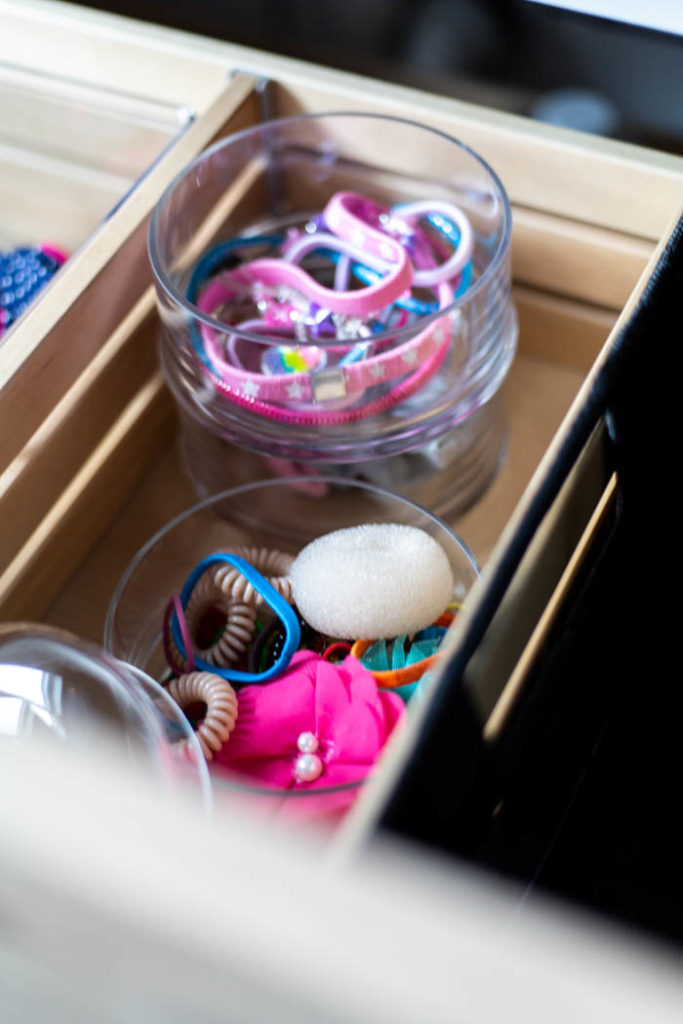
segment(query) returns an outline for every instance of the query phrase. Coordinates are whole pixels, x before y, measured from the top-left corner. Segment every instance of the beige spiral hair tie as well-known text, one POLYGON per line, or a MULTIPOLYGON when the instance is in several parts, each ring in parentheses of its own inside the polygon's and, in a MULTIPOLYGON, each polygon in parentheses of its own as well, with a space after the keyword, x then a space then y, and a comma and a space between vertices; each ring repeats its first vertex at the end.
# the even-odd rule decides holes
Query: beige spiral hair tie
MULTIPOLYGON (((206 662, 222 667, 226 667, 236 662, 252 641, 255 628, 256 607, 225 593, 216 585, 214 569, 208 569, 197 582, 188 601, 185 611, 185 616, 188 629, 192 638, 194 651, 206 662), (200 624, 204 616, 213 609, 218 609, 225 614, 225 625, 222 633, 209 648, 201 647, 197 640, 200 624)), ((175 648, 174 655, 183 660, 175 648)))
POLYGON ((236 724, 238 713, 237 697, 233 688, 227 680, 208 672, 195 672, 185 674, 171 680, 168 686, 168 693, 183 710, 195 703, 203 703, 206 707, 206 714, 196 730, 196 735, 205 758, 210 761, 227 741, 236 724))
MULTIPOLYGON (((272 549, 242 546, 230 552, 250 563, 274 588, 287 603, 292 603, 292 589, 289 573, 294 560, 294 556, 272 549)), ((264 604, 261 596, 239 570, 231 566, 225 565, 213 570, 213 577, 218 588, 234 600, 253 605, 264 604)))

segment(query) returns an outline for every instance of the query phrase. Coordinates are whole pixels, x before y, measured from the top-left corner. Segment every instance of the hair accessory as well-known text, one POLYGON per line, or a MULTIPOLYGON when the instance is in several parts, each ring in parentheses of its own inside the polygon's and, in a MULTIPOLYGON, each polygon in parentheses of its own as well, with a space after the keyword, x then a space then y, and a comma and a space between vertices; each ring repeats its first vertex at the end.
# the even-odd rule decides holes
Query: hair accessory
POLYGON ((290 571, 294 600, 302 616, 316 630, 328 636, 368 638, 389 637, 416 632, 432 623, 447 605, 453 594, 454 582, 448 557, 438 542, 422 529, 402 524, 378 523, 346 528, 322 536, 305 547, 296 558, 290 571))
MULTIPOLYGON (((229 553, 248 563, 259 574, 266 578, 267 582, 288 604, 292 604, 292 587, 289 575, 295 557, 278 550, 260 547, 237 546, 229 553)), ((267 603, 259 587, 237 567, 230 564, 214 570, 214 579, 217 587, 233 600, 258 606, 267 603)))
POLYGON ((474 250, 474 234, 469 220, 463 212, 452 203, 429 200, 402 204, 396 208, 401 217, 411 219, 425 217, 445 235, 454 247, 452 255, 438 267, 426 269, 415 269, 413 276, 413 285, 420 287, 430 287, 442 282, 451 280, 459 274, 470 260, 474 250), (453 229, 454 224, 458 230, 453 229))
MULTIPOLYGON (((188 599, 185 615, 190 640, 183 636, 186 651, 189 642, 202 659, 215 666, 226 667, 236 662, 249 647, 250 653, 249 672, 259 671, 251 664, 251 650, 257 645, 252 643, 258 606, 264 603, 259 593, 240 571, 230 566, 209 567, 198 579, 188 599), (214 629, 210 632, 208 644, 202 636, 202 628, 208 619, 213 621, 214 629)), ((291 604, 291 583, 287 575, 293 561, 293 556, 272 549, 240 546, 234 549, 231 553, 245 559, 251 566, 264 575, 270 584, 287 602, 291 604)), ((180 652, 173 650, 175 664, 180 658, 180 652)), ((273 624, 282 629, 280 621, 276 619, 273 624)))
POLYGON ((445 613, 438 617, 433 625, 417 633, 412 642, 408 644, 406 635, 395 638, 392 648, 390 664, 387 644, 384 639, 372 641, 368 640, 356 641, 351 648, 351 654, 370 670, 379 686, 389 689, 395 689, 418 681, 439 659, 439 648, 447 629, 454 620, 453 614, 445 613))
POLYGON ((260 629, 255 635, 254 640, 249 649, 247 657, 247 667, 249 672, 255 674, 262 671, 268 667, 272 649, 277 639, 281 636, 283 628, 280 619, 274 618, 260 629))
POLYGON ((227 681, 214 674, 206 672, 192 672, 171 680, 167 688, 170 695, 183 710, 199 702, 206 706, 205 715, 195 730, 203 753, 207 760, 211 760, 227 741, 235 726, 238 716, 238 704, 234 689, 227 681))
POLYGON ((324 247, 346 251, 381 271, 389 270, 380 282, 354 291, 342 292, 322 286, 305 271, 293 262, 310 250, 321 247, 315 236, 304 236, 285 251, 285 261, 266 258, 253 261, 248 265, 248 273, 267 285, 287 285, 332 312, 363 316, 381 309, 411 287, 413 274, 407 251, 400 243, 369 222, 368 215, 381 212, 381 208, 365 198, 349 192, 339 192, 334 195, 325 208, 322 218, 334 234, 319 234, 318 239, 325 238, 324 247))
POLYGON ((346 656, 351 652, 352 648, 350 643, 342 641, 338 641, 330 644, 326 647, 322 653, 323 660, 341 660, 334 657, 340 655, 346 656))
MULTIPOLYGON (((190 638, 189 642, 200 657, 211 665, 225 667, 237 661, 251 642, 255 630, 256 607, 247 601, 234 598, 230 593, 226 593, 217 583, 214 569, 208 569, 198 580, 193 589, 186 606, 185 617, 190 638), (202 636, 202 627, 208 618, 214 620, 207 643, 202 636)), ((188 639, 183 635, 184 647, 188 650, 188 639)))
MULTIPOLYGON (((437 311, 439 307, 437 302, 426 302, 419 300, 408 293, 400 296, 394 301, 394 305, 417 315, 428 315, 437 311)), ((361 281, 370 284, 379 280, 380 274, 365 264, 348 262, 348 270, 361 281)), ((338 254, 325 252, 338 267, 343 264, 338 254)))
POLYGON ((62 250, 52 245, 44 245, 38 248, 24 247, 0 253, 0 335, 11 326, 25 310, 66 260, 68 255, 62 250))
POLYGON ((318 369, 323 369, 326 363, 326 355, 325 350, 314 346, 303 345, 298 347, 286 346, 268 347, 264 353, 261 362, 262 372, 267 375, 299 373, 318 369))
MULTIPOLYGON (((246 372, 231 365, 222 355, 218 333, 205 326, 194 333, 195 348, 216 390, 232 401, 265 417, 283 422, 318 425, 350 422, 380 413, 408 397, 427 382, 438 370, 446 356, 451 338, 451 327, 446 318, 433 321, 422 331, 401 346, 363 360, 313 372, 266 375, 246 372), (288 409, 270 403, 323 402, 348 397, 359 399, 367 389, 397 378, 406 378, 386 394, 359 407, 335 411, 288 409)), ((448 285, 440 285, 441 307, 448 305, 453 293, 448 285)), ((196 300, 199 308, 203 308, 205 295, 196 300)))
MULTIPOLYGON (((205 571, 217 565, 230 567, 225 576, 230 576, 230 569, 237 570, 230 584, 230 593, 238 600, 246 602, 251 598, 245 598, 248 585, 257 601, 266 603, 282 621, 285 629, 285 641, 280 655, 274 664, 264 671, 256 674, 235 669, 212 665, 200 657, 194 657, 197 668, 216 673, 222 678, 239 683, 261 683, 272 679, 287 666, 300 641, 301 632, 298 620, 292 608, 273 585, 242 557, 227 553, 216 553, 204 559, 195 567, 183 586, 180 596, 183 609, 185 609, 196 584, 205 571), (238 575, 245 579, 242 584, 237 583, 238 575)), ((177 615, 174 611, 171 617, 171 634, 182 658, 187 656, 177 615)))
MULTIPOLYGON (((377 277, 365 288, 352 291, 347 290, 348 282, 342 282, 342 276, 346 263, 337 264, 342 268, 335 281, 336 288, 328 291, 333 300, 325 299, 324 308, 334 313, 366 318, 392 304, 405 292, 411 288, 412 274, 398 278, 396 271, 392 271, 393 261, 391 257, 382 259, 374 257, 360 246, 326 232, 320 232, 312 235, 304 234, 286 247, 283 255, 284 261, 295 265, 308 254, 318 249, 332 252, 358 262, 377 272, 377 277)), ((408 256, 401 247, 393 243, 394 251, 401 251, 403 264, 408 267, 408 256)))
MULTIPOLYGON (((425 201, 401 204, 391 210, 363 200, 381 229, 398 236, 402 244, 410 253, 413 266, 413 287, 424 288, 452 281, 470 264, 474 248, 474 234, 467 216, 451 202, 425 201), (422 218, 448 241, 453 251, 439 263, 435 259, 435 249, 443 256, 443 247, 427 237, 416 223, 422 218), (409 222, 411 218, 416 221, 414 225, 409 222)), ((361 251, 354 266, 360 271, 357 276, 368 282, 377 281, 377 272, 382 270, 380 262, 368 260, 361 251)), ((335 285, 342 288, 347 287, 350 268, 350 255, 357 255, 348 250, 341 258, 331 254, 337 265, 335 285)), ((295 251, 297 244, 302 253, 307 252, 316 236, 323 240, 323 235, 312 234, 307 241, 305 235, 295 243, 286 242, 285 251, 289 254, 295 251)), ((406 305, 405 296, 394 300, 397 305, 406 305)), ((343 248, 337 244, 329 247, 343 253, 343 248)))
POLYGON ((260 342, 251 338, 248 358, 240 358, 241 336, 190 319, 191 341, 204 373, 220 396, 259 416, 291 425, 345 425, 386 412, 426 385, 442 366, 454 335, 449 317, 438 317, 471 282, 474 235, 467 216, 453 204, 434 200, 408 203, 391 210, 357 193, 338 192, 331 198, 322 214, 311 221, 303 232, 293 227, 283 236, 255 236, 224 243, 201 258, 191 274, 186 296, 203 312, 234 325, 236 330, 266 335, 262 355, 255 357, 260 342), (255 245, 280 246, 280 257, 264 256, 224 268, 238 250, 255 245), (390 332, 423 315, 429 321, 407 341, 393 344, 390 332), (318 282, 299 261, 314 259, 315 273, 329 275, 335 264, 333 289, 318 282), (251 308, 252 317, 244 320, 245 304, 251 308), (352 274, 362 287, 349 287, 352 274), (412 295, 412 286, 428 293, 412 295), (273 344, 273 336, 282 338, 283 345, 273 344))
POLYGON ((162 637, 164 652, 167 663, 175 675, 194 671, 194 658, 191 639, 179 595, 173 594, 167 603, 164 614, 162 629, 162 637), (171 617, 174 607, 183 640, 186 656, 181 656, 170 632, 171 617))
POLYGON ((388 737, 405 712, 403 702, 392 693, 379 691, 373 676, 355 658, 347 657, 342 664, 332 664, 310 650, 295 652, 286 671, 267 686, 245 686, 239 692, 239 717, 229 742, 216 756, 216 765, 279 788, 288 789, 329 787, 361 781, 368 775, 388 737))
POLYGON ((216 272, 229 266, 234 266, 236 261, 235 253, 244 249, 255 248, 269 248, 280 244, 285 236, 278 234, 271 234, 231 238, 217 245, 203 255, 193 268, 187 288, 188 292, 196 293, 200 285, 216 272))

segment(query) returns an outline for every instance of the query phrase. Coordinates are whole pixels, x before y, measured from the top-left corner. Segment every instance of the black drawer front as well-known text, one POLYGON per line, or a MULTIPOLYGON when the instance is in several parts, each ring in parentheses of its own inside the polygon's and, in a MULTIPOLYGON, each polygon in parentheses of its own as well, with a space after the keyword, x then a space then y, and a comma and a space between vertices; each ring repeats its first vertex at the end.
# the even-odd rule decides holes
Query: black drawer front
POLYGON ((683 940, 683 844, 679 837, 683 809, 681 641, 679 566, 678 488, 681 388, 677 365, 683 334, 683 220, 676 229, 640 301, 597 375, 521 525, 498 564, 461 644, 443 673, 413 754, 384 809, 380 826, 520 880, 524 889, 546 889, 678 940, 683 940), (521 562, 579 456, 601 422, 604 470, 617 472, 615 498, 592 539, 589 554, 576 575, 525 676, 523 690, 494 737, 486 736, 478 687, 486 686, 486 657, 521 562))

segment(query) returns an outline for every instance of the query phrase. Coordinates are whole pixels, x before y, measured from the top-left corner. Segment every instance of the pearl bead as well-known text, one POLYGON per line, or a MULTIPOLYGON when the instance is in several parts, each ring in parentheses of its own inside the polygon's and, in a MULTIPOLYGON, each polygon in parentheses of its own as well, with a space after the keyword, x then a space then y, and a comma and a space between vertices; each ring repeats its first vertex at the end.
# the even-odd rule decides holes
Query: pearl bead
POLYGON ((323 770, 323 765, 321 760, 315 753, 303 753, 297 759, 294 766, 294 773, 295 777, 298 782, 312 782, 319 778, 323 770))
POLYGON ((303 732, 298 736, 297 745, 298 749, 301 753, 312 754, 317 751, 319 744, 317 737, 311 732, 303 732))

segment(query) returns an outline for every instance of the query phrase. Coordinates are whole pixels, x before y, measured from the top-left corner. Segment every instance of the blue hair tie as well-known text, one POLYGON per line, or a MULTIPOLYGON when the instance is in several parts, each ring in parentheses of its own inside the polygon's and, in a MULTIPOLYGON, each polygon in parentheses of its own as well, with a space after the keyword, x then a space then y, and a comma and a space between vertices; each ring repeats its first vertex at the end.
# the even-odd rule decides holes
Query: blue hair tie
MULTIPOLYGON (((301 631, 299 622, 293 609, 263 575, 244 559, 236 555, 218 552, 205 558, 194 568, 183 586, 180 595, 181 606, 185 609, 196 584, 206 569, 218 564, 227 564, 239 570, 283 623, 285 631, 285 638, 281 653, 273 665, 258 674, 213 665, 194 655, 194 661, 197 668, 217 675, 233 683, 246 684, 257 684, 269 681, 286 668, 300 643, 301 631)), ((176 611, 171 616, 171 629, 174 641, 182 657, 187 658, 176 611)))
MULTIPOLYGON (((254 245, 269 245, 274 246, 280 244, 284 240, 284 235, 263 235, 234 238, 219 244, 204 254, 197 262, 193 268, 186 290, 186 299, 192 303, 196 304, 200 287, 207 281, 210 276, 222 267, 228 257, 238 250, 254 245)), ((189 321, 190 340, 195 353, 206 368, 213 373, 217 371, 207 356, 202 338, 195 319, 191 317, 189 321)))

